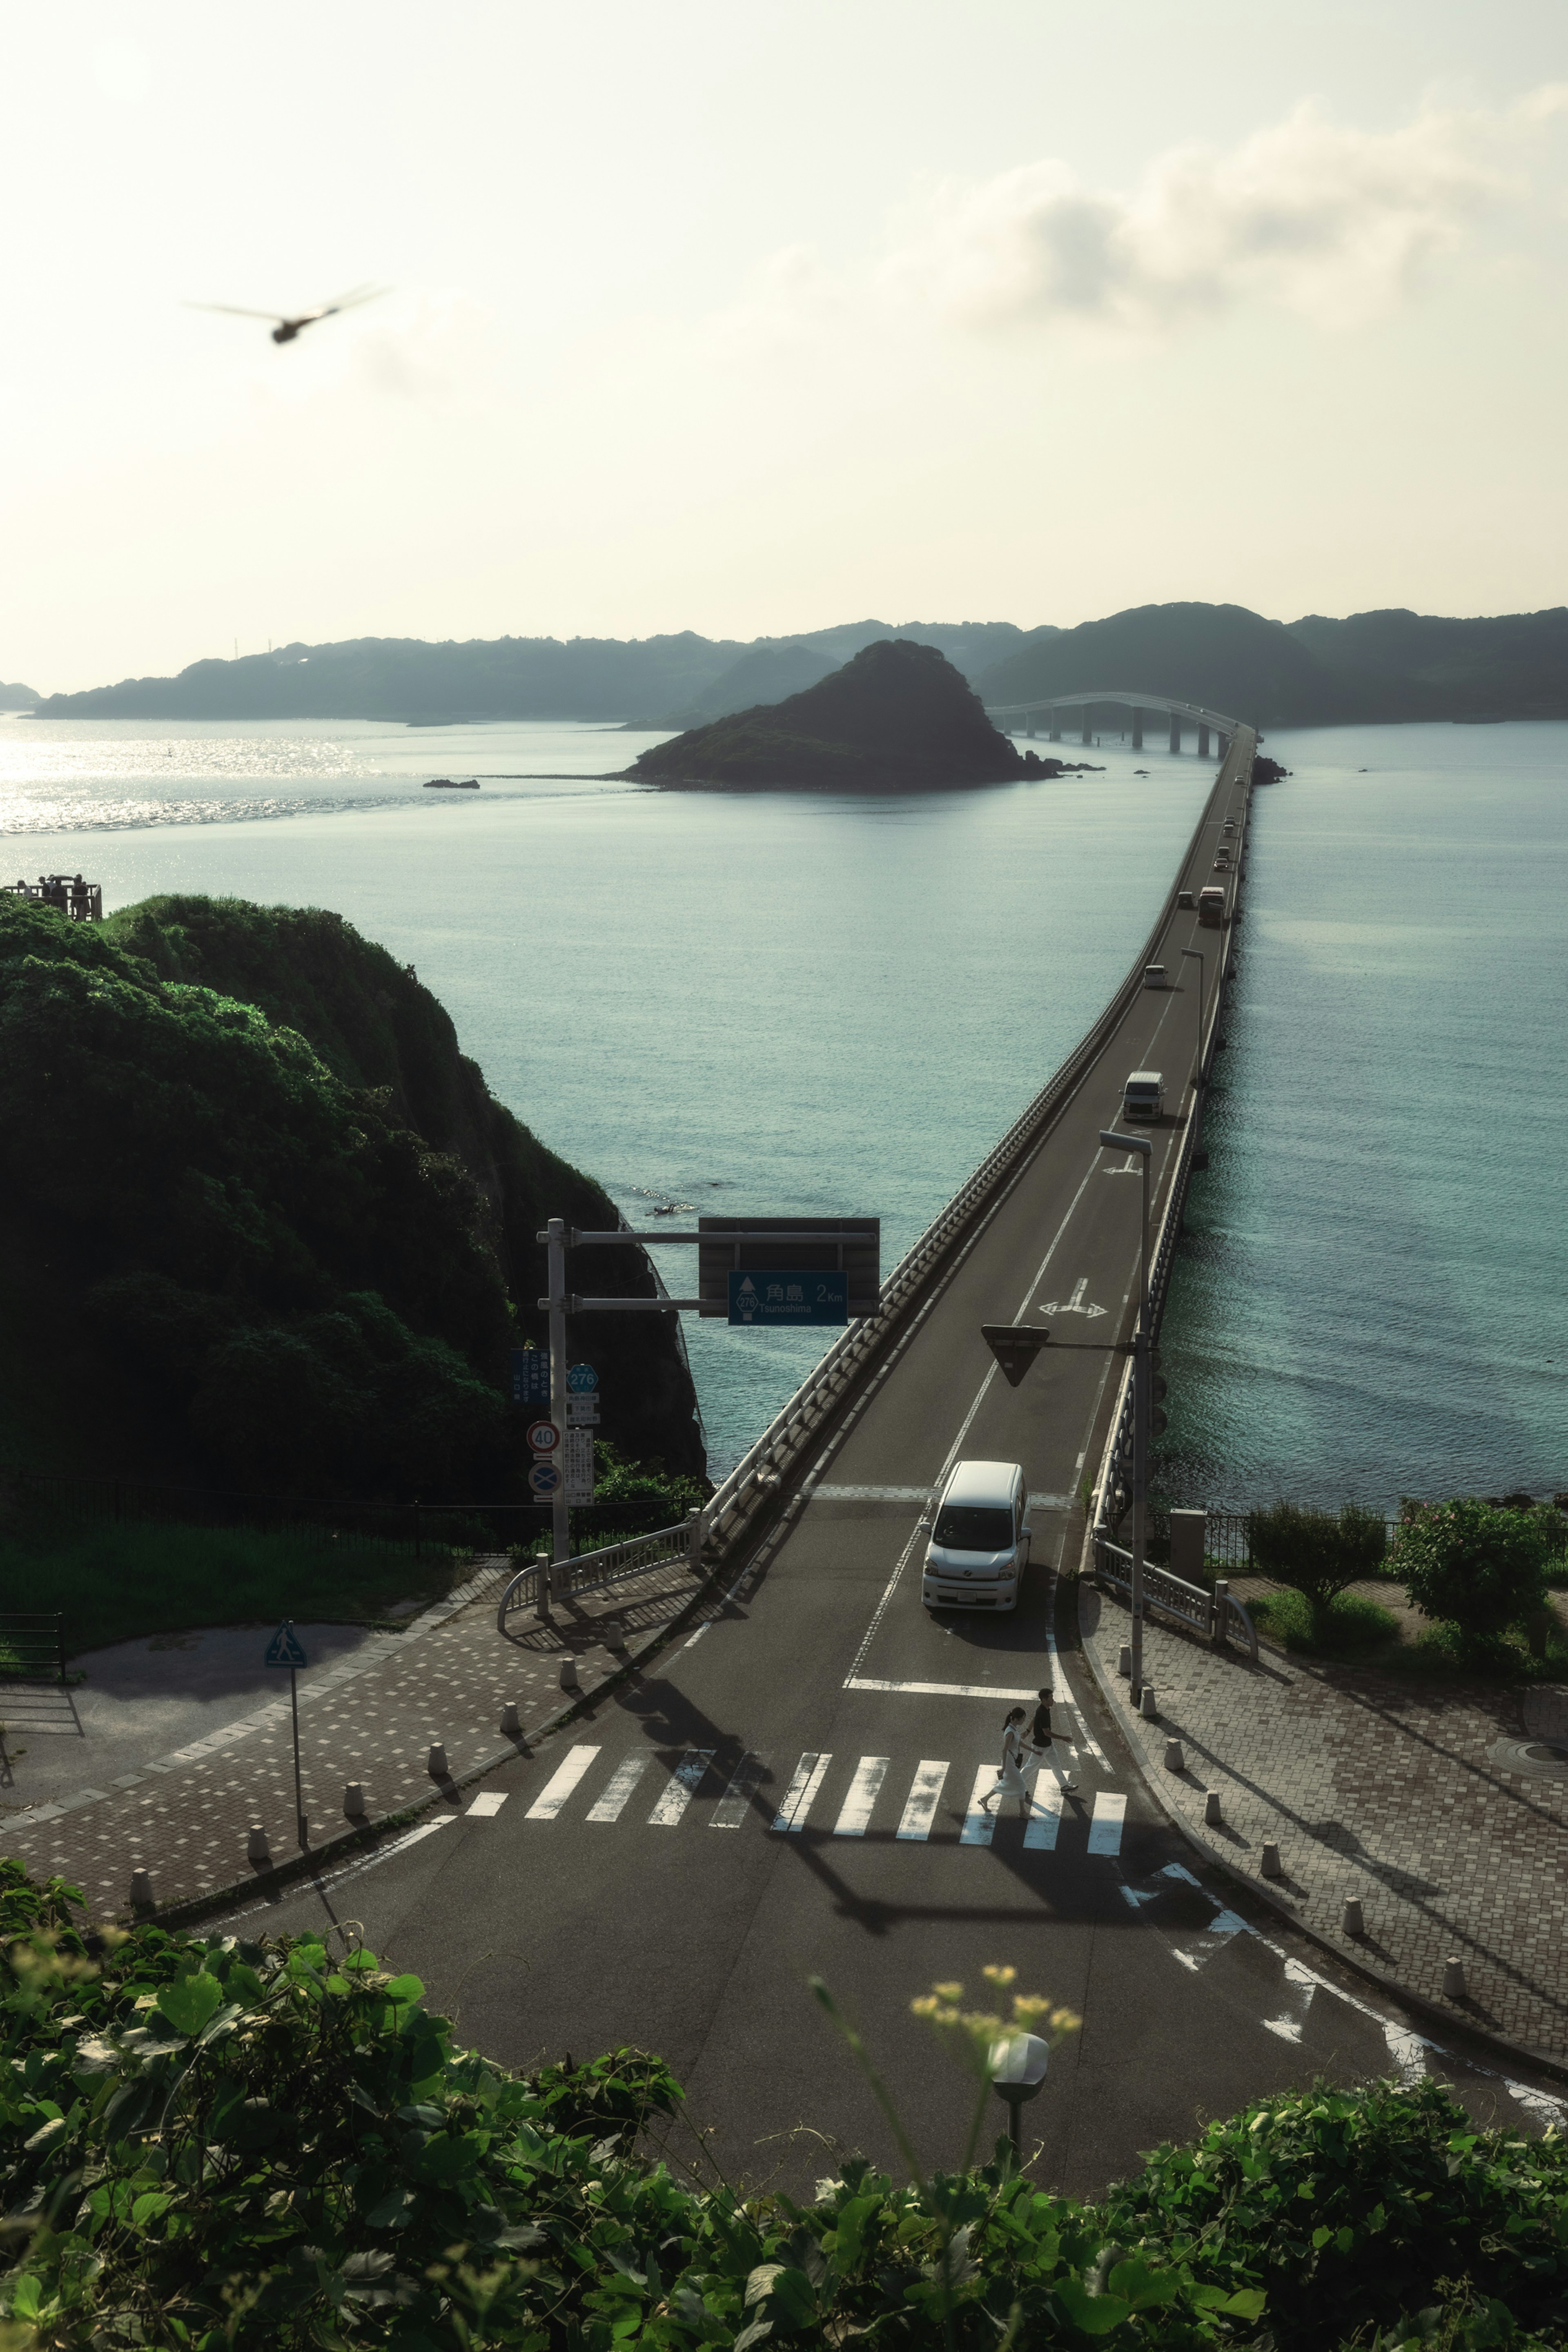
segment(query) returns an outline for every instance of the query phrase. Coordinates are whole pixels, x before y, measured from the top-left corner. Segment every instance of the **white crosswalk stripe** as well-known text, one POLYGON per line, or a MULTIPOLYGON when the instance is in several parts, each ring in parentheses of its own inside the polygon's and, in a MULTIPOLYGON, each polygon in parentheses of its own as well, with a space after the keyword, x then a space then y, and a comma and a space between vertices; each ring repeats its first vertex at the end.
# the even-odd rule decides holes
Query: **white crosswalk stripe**
POLYGON ((1088 1846, 1089 1853, 1114 1857, 1120 1853, 1127 1801, 1124 1793, 1103 1790, 1097 1792, 1094 1801, 1088 1846))
POLYGON ((899 1840, 925 1840, 929 1838, 936 1810, 950 1767, 947 1761, 926 1759, 921 1762, 910 1788, 896 1835, 899 1840))
POLYGON ((617 1821, 652 1759, 650 1751, 644 1751, 627 1756, 616 1769, 600 1798, 590 1809, 586 1817, 590 1822, 609 1823, 617 1821))
POLYGON ((649 1826, 673 1827, 679 1823, 707 1771, 715 1751, 711 1749, 687 1750, 648 1818, 649 1826))
POLYGON ((835 1836, 858 1836, 865 1834, 890 1759, 884 1757, 863 1757, 859 1760, 855 1775, 842 1806, 834 1831, 835 1836))
POLYGON ((766 1769, 766 1756, 749 1751, 742 1758, 709 1820, 709 1826, 717 1829, 740 1828, 746 1819, 766 1769))
POLYGON ((597 1746, 575 1746, 569 1753, 528 1811, 527 1818, 536 1820, 553 1820, 558 1816, 567 1800, 591 1767, 600 1751, 597 1746))
MULTIPOLYGON (((893 1827, 893 1808, 902 1783, 889 1756, 865 1756, 842 1761, 837 1814, 810 1822, 835 1761, 831 1751, 805 1751, 800 1757, 771 1822, 773 1833, 796 1834, 809 1826, 837 1838, 892 1837, 894 1842, 927 1843, 956 1833, 960 1846, 990 1848, 1005 1824, 999 1850, 1016 1851, 1020 1837, 1024 1851, 1053 1854, 1062 1848, 1111 1859, 1121 1853, 1127 1810, 1126 1794, 1104 1788, 1096 1792, 1086 1836, 1081 1805, 1068 1805, 1053 1777, 1026 1799, 1007 1795, 993 1760, 976 1766, 961 1821, 954 1802, 942 1803, 954 1766, 949 1759, 922 1758, 916 1766, 893 1827)), ((748 1749, 713 1776, 723 1783, 710 1807, 695 1815, 711 1828, 735 1830, 768 1817, 757 1801, 770 1776, 767 1755, 748 1749)), ((718 1750, 693 1747, 679 1756, 642 1822, 648 1827, 676 1829, 702 1792, 718 1750)), ((639 1748, 620 1759, 581 1817, 591 1824, 610 1825, 625 1822, 659 1751, 639 1748)), ((525 1812, 528 1821, 557 1822, 603 1752, 596 1745, 574 1746, 525 1812)), ((1199 1942, 1212 1948, 1223 1941, 1232 1924, 1227 1914, 1199 1942)), ((502 1797, 479 1799, 469 1810, 482 1815, 495 1811, 502 1797)), ((1121 1892, 1133 1909, 1152 1897, 1121 1884, 1121 1892)), ((1179 1955, 1190 1969, 1204 1964, 1195 1952, 1179 1955)))
POLYGON ((788 1790, 773 1823, 773 1831, 786 1833, 803 1829, 811 1806, 831 1763, 831 1753, 806 1752, 802 1755, 788 1790))

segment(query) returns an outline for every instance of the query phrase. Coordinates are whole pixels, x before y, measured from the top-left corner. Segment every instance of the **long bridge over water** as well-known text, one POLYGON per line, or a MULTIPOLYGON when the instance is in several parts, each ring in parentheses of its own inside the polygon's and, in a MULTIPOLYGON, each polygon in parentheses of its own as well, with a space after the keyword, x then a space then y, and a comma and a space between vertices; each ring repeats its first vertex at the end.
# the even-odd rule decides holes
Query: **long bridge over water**
POLYGON ((1178 754, 1183 749, 1184 729, 1196 730, 1198 756, 1208 757, 1212 735, 1217 757, 1224 761, 1242 722, 1200 705, 1137 689, 1106 688, 1051 696, 1020 703, 987 706, 987 716, 1009 732, 1022 731, 1029 739, 1043 731, 1053 741, 1064 740, 1064 718, 1077 713, 1083 744, 1092 743, 1094 714, 1102 709, 1114 708, 1129 711, 1132 750, 1144 748, 1145 717, 1163 717, 1168 723, 1168 750, 1178 754))

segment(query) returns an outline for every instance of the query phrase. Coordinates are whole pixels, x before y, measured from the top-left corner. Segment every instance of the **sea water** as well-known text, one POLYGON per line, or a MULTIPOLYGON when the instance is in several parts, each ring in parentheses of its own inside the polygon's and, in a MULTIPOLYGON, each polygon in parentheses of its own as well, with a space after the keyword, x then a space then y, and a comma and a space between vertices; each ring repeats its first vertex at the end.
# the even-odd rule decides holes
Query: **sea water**
MULTIPOLYGON (((600 1179, 634 1224, 657 1230, 656 1213, 879 1215, 889 1268, 1094 1019, 1145 937, 1208 788, 1212 766, 1110 738, 1086 753, 1098 773, 910 795, 665 793, 604 778, 657 738, 586 726, 51 722, 0 719, 0 877, 78 869, 103 886, 108 909, 169 889, 338 908, 437 993, 492 1087, 552 1148, 600 1179), (430 775, 481 778, 476 793, 425 792, 430 775)), ((1258 793, 1240 977, 1210 1110, 1211 1171, 1198 1181, 1163 1339, 1173 1413, 1163 1476, 1178 1498, 1215 1501, 1567 1484, 1558 1337, 1568 1222, 1560 1212, 1565 727, 1335 730, 1271 741, 1294 775, 1258 793)), ((685 1318, 715 1475, 735 1459, 814 1361, 824 1334, 738 1332, 685 1318)), ((690 1295, 694 1252, 667 1246, 658 1260, 672 1295, 690 1295)))

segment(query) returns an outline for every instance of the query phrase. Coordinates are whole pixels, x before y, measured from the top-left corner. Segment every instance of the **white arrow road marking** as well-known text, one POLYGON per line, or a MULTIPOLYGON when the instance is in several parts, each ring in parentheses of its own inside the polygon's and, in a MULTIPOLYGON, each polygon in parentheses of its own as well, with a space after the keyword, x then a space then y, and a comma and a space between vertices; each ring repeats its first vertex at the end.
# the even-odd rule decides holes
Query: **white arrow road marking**
POLYGON ((1088 1286, 1088 1276, 1079 1278, 1070 1297, 1065 1303, 1052 1302, 1042 1302, 1037 1311, 1053 1315, 1078 1313, 1091 1318, 1103 1316, 1106 1311, 1101 1306, 1086 1303, 1085 1295, 1088 1286))

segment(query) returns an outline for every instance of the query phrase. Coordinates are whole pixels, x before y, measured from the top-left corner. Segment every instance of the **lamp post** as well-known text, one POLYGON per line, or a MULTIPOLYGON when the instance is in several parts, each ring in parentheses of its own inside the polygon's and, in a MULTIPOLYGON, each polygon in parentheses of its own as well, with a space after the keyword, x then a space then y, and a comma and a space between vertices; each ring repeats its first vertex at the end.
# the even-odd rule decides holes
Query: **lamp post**
POLYGON ((1197 1026, 1197 1036, 1194 1062, 1194 1087, 1200 1096, 1204 1082, 1203 1062, 1205 999, 1205 962, 1204 951, 1187 946, 1180 950, 1182 958, 1198 961, 1200 969, 1197 1026))
POLYGON ((1049 2044, 1038 2036, 1020 2032, 993 2044, 990 2055, 993 2087, 1007 2105, 1009 2138, 1016 2162, 1021 2162, 1020 2107, 1037 2095, 1044 2084, 1049 2056, 1049 2044))
POLYGON ((1152 1145, 1151 1139, 1102 1129, 1099 1139, 1102 1148, 1139 1155, 1142 1178, 1142 1215, 1138 1320, 1133 1340, 1133 1376, 1132 1556, 1131 1578, 1131 1695, 1135 1706, 1142 1701, 1142 1618, 1148 1452, 1151 1414, 1151 1359, 1149 1237, 1152 1145))

